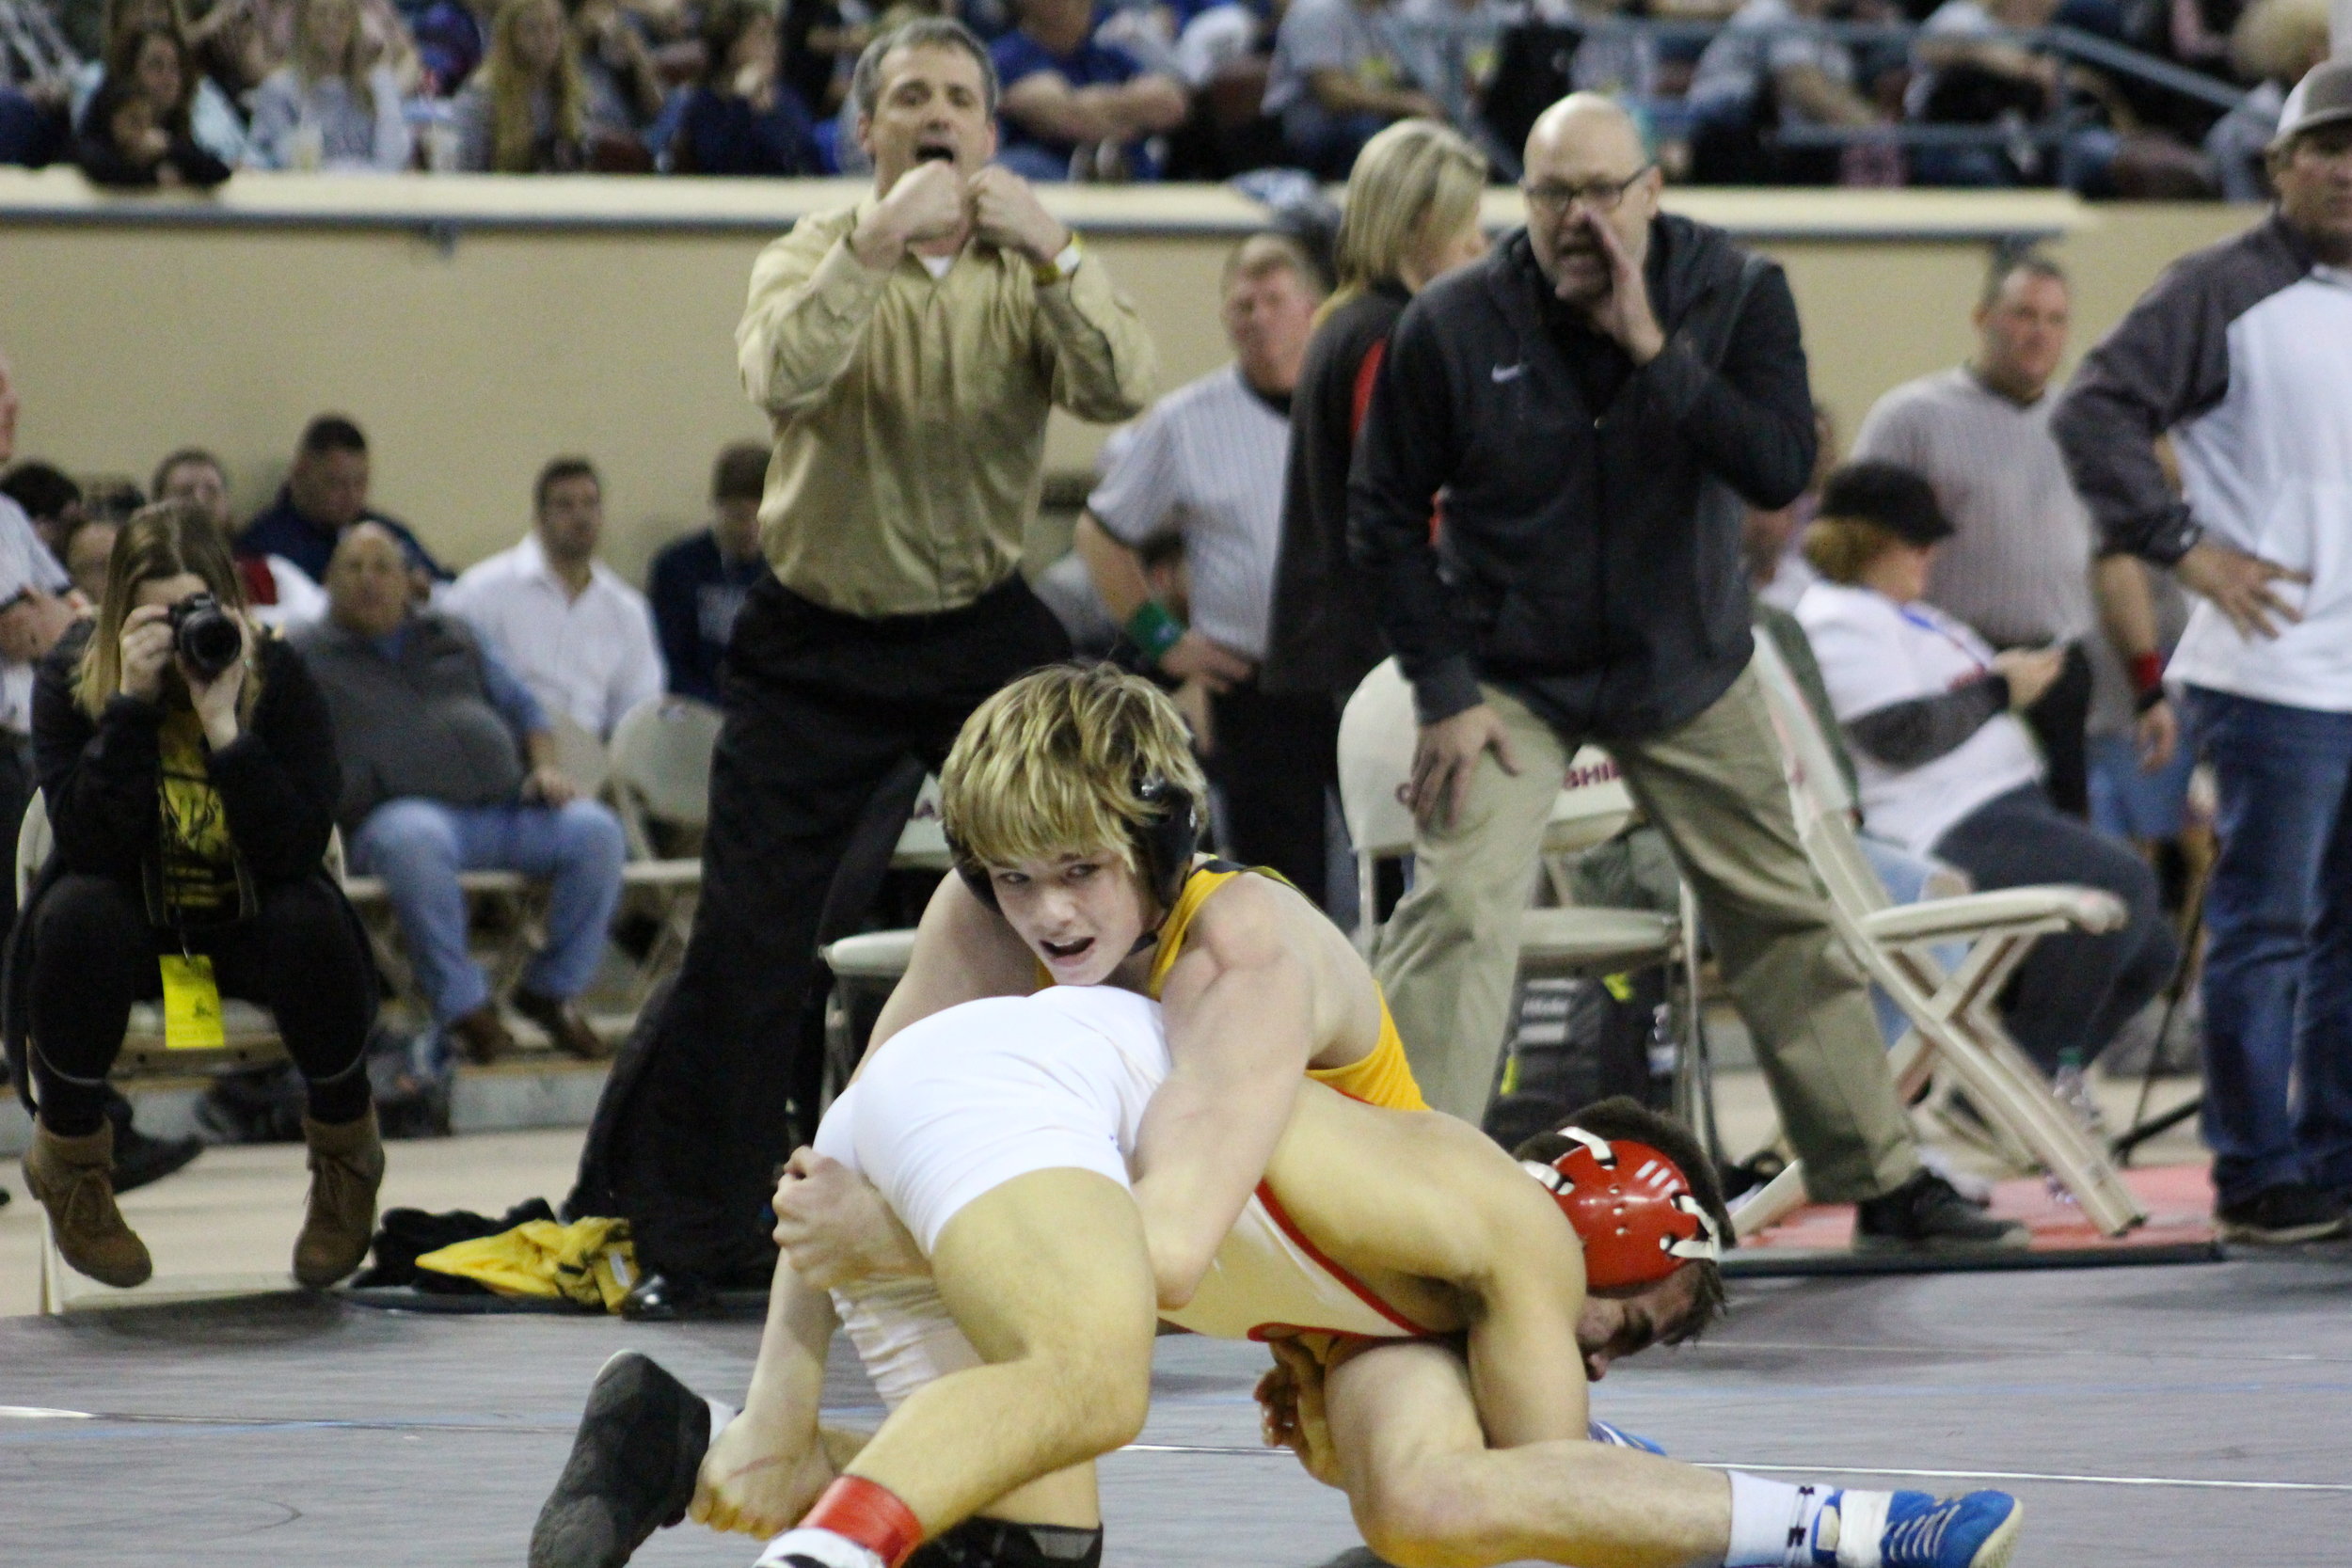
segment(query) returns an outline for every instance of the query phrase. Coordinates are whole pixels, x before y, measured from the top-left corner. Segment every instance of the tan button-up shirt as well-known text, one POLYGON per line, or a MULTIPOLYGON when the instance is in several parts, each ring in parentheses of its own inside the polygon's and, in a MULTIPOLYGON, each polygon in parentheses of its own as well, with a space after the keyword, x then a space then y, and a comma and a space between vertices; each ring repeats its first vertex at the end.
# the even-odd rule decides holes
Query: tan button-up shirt
POLYGON ((913 252, 888 271, 868 270, 849 247, 849 233, 870 203, 805 217, 758 257, 737 336, 739 368, 749 397, 771 415, 775 442, 760 514, 765 555, 781 581, 797 594, 834 610, 866 616, 939 612, 969 604, 1011 576, 1039 498, 1047 411, 1054 404, 1098 423, 1131 419, 1147 404, 1156 372, 1156 353, 1136 312, 1090 254, 1069 280, 1041 288, 1026 258, 975 242, 936 279, 913 252))

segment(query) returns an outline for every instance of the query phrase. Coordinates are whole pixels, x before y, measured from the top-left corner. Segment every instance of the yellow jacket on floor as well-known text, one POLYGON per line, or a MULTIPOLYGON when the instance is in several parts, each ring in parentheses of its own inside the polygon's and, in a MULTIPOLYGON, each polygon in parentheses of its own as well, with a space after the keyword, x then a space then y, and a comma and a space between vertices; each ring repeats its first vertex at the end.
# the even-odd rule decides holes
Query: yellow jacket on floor
POLYGON ((592 1216, 566 1225, 532 1220, 501 1234, 453 1244, 419 1257, 417 1267, 475 1280, 501 1295, 567 1301, 612 1312, 638 1279, 627 1220, 592 1216))

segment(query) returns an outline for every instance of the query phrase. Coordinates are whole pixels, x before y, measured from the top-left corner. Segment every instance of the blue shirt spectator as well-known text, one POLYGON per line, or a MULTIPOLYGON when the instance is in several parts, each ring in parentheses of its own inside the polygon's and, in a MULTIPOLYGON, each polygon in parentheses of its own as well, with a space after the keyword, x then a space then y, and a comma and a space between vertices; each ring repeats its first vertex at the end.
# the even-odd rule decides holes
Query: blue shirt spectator
POLYGON ((723 449, 714 465, 711 494, 715 515, 713 527, 674 542, 655 556, 648 576, 648 594, 672 693, 720 703, 720 667, 746 594, 769 570, 760 549, 759 510, 770 452, 764 442, 739 442, 723 449))
POLYGON ((824 172, 811 116, 798 94, 779 81, 772 86, 772 97, 764 108, 751 100, 706 84, 694 88, 685 106, 675 145, 677 172, 711 175, 813 176, 824 172))
POLYGON ((1020 0, 1021 25, 990 45, 1001 87, 999 162, 1030 181, 1067 181, 1082 152, 1093 151, 1092 172, 1099 178, 1156 178, 1157 169, 1144 145, 1146 139, 1180 126, 1190 110, 1184 89, 1172 77, 1149 72, 1124 49, 1099 41, 1092 34, 1092 10, 1087 0, 1020 0))
POLYGON ((364 436, 355 424, 341 416, 327 415, 314 419, 305 431, 287 481, 272 504, 249 521, 235 540, 237 555, 247 560, 281 556, 316 581, 323 581, 335 547, 348 529, 362 521, 379 524, 401 543, 410 567, 438 581, 449 581, 453 575, 429 553, 406 526, 366 506, 371 467, 364 436))

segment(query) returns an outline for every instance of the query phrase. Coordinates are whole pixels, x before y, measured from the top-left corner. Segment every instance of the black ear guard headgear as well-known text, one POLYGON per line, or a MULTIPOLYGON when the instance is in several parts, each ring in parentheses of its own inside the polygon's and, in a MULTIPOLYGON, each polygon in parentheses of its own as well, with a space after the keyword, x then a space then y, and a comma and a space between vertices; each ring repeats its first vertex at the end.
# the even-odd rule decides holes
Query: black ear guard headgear
MULTIPOLYGON (((1151 890, 1163 914, 1173 908, 1196 854, 1200 830, 1197 803, 1188 790, 1156 775, 1142 775, 1135 784, 1136 795, 1151 814, 1131 830, 1131 846, 1146 887, 1151 890)), ((991 910, 999 906, 988 870, 977 864, 952 833, 946 835, 958 872, 977 897, 991 910)))

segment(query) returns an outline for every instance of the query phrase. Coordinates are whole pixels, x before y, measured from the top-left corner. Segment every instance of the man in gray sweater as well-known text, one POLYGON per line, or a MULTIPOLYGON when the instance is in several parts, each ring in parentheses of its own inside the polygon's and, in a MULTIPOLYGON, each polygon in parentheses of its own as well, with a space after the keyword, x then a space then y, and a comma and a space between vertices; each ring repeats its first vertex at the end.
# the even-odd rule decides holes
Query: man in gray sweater
POLYGON ((418 981, 437 1026, 479 1062, 513 1047, 484 974, 469 954, 461 870, 511 870, 548 879, 548 940, 511 997, 515 1007, 569 1053, 596 1057, 603 1049, 573 1004, 594 975, 619 890, 626 845, 617 820, 559 771, 549 721, 530 691, 461 621, 411 608, 405 551, 389 531, 363 522, 343 534, 328 567, 329 614, 294 637, 332 711, 344 785, 338 815, 357 871, 380 877, 387 886, 418 981))

